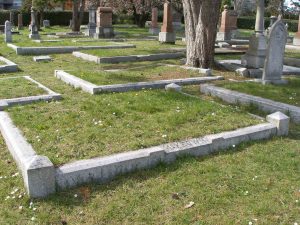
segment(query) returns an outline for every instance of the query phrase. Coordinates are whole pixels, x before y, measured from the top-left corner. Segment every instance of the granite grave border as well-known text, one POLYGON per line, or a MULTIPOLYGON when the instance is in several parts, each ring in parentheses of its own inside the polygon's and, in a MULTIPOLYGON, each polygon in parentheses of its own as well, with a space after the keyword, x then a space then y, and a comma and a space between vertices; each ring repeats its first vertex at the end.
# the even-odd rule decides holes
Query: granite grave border
POLYGON ((15 45, 11 44, 6 45, 14 50, 15 50, 17 55, 35 55, 52 54, 71 53, 75 51, 85 50, 98 49, 116 49, 131 48, 135 48, 136 46, 132 44, 121 45, 101 46, 66 46, 46 47, 19 47, 15 45))
POLYGON ((202 84, 200 87, 200 91, 205 94, 217 97, 228 103, 235 104, 249 105, 251 104, 257 106, 261 110, 268 113, 271 113, 279 111, 286 114, 290 116, 291 120, 298 125, 300 122, 300 107, 279 102, 268 99, 247 94, 215 86, 214 85, 202 84))
POLYGON ((68 73, 62 70, 57 70, 54 72, 54 76, 75 88, 79 88, 88 93, 93 94, 103 93, 110 92, 125 92, 138 90, 149 89, 163 89, 166 85, 174 83, 180 85, 193 85, 225 79, 221 76, 216 76, 200 77, 180 79, 164 80, 144 82, 132 83, 119 84, 107 85, 96 85, 68 73))
POLYGON ((76 161, 55 167, 48 157, 37 154, 18 128, 14 125, 12 120, 7 112, 0 112, 0 130, 8 148, 22 174, 25 187, 29 196, 33 198, 43 198, 60 190, 71 188, 85 184, 92 183, 106 183, 113 179, 117 176, 138 170, 152 168, 159 163, 173 163, 179 156, 188 155, 199 157, 219 152, 236 146, 244 142, 254 141, 268 139, 274 136, 284 136, 288 134, 289 128, 289 117, 279 112, 267 116, 266 122, 256 125, 211 135, 207 135, 203 137, 165 144, 143 149, 102 157, 76 161))
POLYGON ((6 108, 11 107, 17 105, 23 105, 32 103, 40 101, 45 101, 58 100, 62 99, 62 98, 61 94, 59 94, 53 91, 42 84, 33 79, 29 76, 20 76, 18 77, 11 77, 1 78, 0 80, 9 79, 23 78, 35 84, 40 88, 46 92, 47 94, 40 95, 34 96, 22 97, 6 99, 0 99, 0 111, 4 110, 6 108))

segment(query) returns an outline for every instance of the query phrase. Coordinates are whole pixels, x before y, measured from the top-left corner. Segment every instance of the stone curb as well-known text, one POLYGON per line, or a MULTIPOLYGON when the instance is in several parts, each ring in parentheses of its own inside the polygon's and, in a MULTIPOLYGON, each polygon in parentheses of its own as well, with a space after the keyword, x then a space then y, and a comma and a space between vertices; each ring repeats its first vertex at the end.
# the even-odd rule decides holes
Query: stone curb
POLYGON ((107 46, 67 46, 47 47, 19 47, 15 45, 11 44, 7 44, 7 46, 15 50, 17 55, 36 55, 51 54, 70 53, 74 52, 75 51, 85 50, 98 49, 117 49, 130 48, 134 48, 137 46, 130 44, 125 45, 107 46))
POLYGON ((139 55, 117 56, 113 57, 99 57, 92 55, 80 52, 73 52, 73 56, 80 58, 87 61, 95 62, 99 64, 106 63, 112 63, 131 62, 151 61, 153 61, 164 60, 180 58, 185 56, 185 54, 180 52, 178 53, 163 53, 159 54, 139 55))
POLYGON ((283 113, 288 114, 293 122, 299 124, 300 122, 300 107, 298 107, 291 105, 263 98, 242 93, 236 91, 232 91, 224 88, 213 86, 215 85, 213 85, 204 84, 200 86, 200 91, 205 94, 214 96, 220 98, 224 101, 233 104, 239 104, 248 105, 252 104, 256 106, 261 110, 269 113, 273 113, 279 111, 283 113))
POLYGON ((5 58, 0 56, 0 61, 4 62, 5 63, 7 64, 5 65, 1 65, 0 68, 0 73, 16 72, 18 71, 18 67, 17 64, 16 64, 13 62, 5 58))
MULTIPOLYGON (((0 102, 0 112, 8 107, 11 107, 17 105, 23 105, 32 103, 40 101, 47 101, 58 100, 62 99, 62 96, 59 94, 51 90, 40 83, 32 79, 32 78, 28 76, 25 76, 21 77, 17 77, 19 78, 24 78, 28 80, 33 83, 37 84, 39 88, 40 88, 47 92, 47 94, 45 95, 32 96, 15 98, 7 99, 1 99, 0 102)), ((6 79, 11 79, 9 78, 3 78, 6 79)), ((10 77, 12 78, 16 78, 16 77, 10 77)))
POLYGON ((22 174, 25 186, 30 197, 35 198, 39 198, 44 197, 50 194, 55 192, 55 169, 53 164, 48 158, 44 156, 40 156, 36 154, 32 147, 23 136, 20 130, 16 128, 9 116, 7 112, 0 112, 0 130, 5 141, 11 154, 15 160, 22 174))
POLYGON ((102 183, 109 181, 118 175, 131 172, 140 169, 151 168, 161 162, 169 163, 175 161, 177 157, 184 155, 203 156, 230 148, 244 142, 266 139, 276 135, 280 136, 288 134, 289 126, 289 118, 283 114, 278 112, 267 116, 268 123, 266 123, 217 134, 209 135, 184 141, 165 144, 145 149, 117 154, 104 157, 85 160, 81 160, 63 165, 55 169, 53 164, 47 157, 36 154, 32 147, 23 136, 21 132, 13 123, 7 112, 0 112, 0 130, 11 154, 17 163, 23 177, 25 186, 30 197, 35 198, 42 198, 56 192, 56 190, 69 188, 84 184, 93 182, 102 183))
POLYGON ((170 163, 176 160, 176 158, 183 155, 202 156, 221 151, 237 145, 243 142, 247 142, 257 140, 267 139, 273 136, 281 134, 281 133, 277 131, 277 126, 284 130, 288 129, 288 124, 279 122, 282 125, 278 125, 273 119, 279 118, 270 114, 270 121, 273 123, 266 123, 222 133, 213 135, 209 135, 202 137, 180 142, 176 142, 130 152, 122 153, 100 158, 96 158, 87 160, 82 160, 67 164, 64 165, 56 169, 56 184, 58 189, 65 189, 92 182, 101 183, 108 182, 118 175, 123 174, 142 169, 150 168, 162 162, 166 163, 170 163))
POLYGON ((211 77, 188 78, 184 79, 162 80, 158 81, 147 82, 129 83, 125 84, 103 85, 98 86, 72 75, 60 70, 55 70, 55 76, 63 81, 68 84, 76 88, 81 88, 82 90, 91 94, 94 94, 108 92, 125 92, 137 90, 148 89, 164 89, 166 85, 173 83, 180 85, 191 85, 214 81, 221 80, 225 79, 221 76, 211 77))

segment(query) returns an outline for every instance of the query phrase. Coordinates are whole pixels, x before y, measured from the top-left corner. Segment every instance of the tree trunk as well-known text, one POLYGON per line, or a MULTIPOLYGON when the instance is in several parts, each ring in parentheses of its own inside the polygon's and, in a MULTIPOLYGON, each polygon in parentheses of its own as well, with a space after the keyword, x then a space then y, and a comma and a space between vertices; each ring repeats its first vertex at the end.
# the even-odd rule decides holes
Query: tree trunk
POLYGON ((78 11, 79 5, 79 0, 74 0, 72 6, 72 30, 73 32, 77 32, 80 31, 80 27, 79 14, 79 9, 78 11))
POLYGON ((215 42, 217 30, 217 26, 219 18, 221 5, 221 0, 183 0, 183 4, 185 20, 185 28, 187 48, 187 60, 186 64, 194 67, 209 68, 213 65, 214 61, 214 52, 215 42))
POLYGON ((40 26, 43 26, 44 15, 44 11, 42 9, 40 12, 40 26))
POLYGON ((82 24, 84 16, 84 11, 85 1, 84 0, 80 0, 80 6, 79 21, 79 31, 80 29, 80 25, 82 24))

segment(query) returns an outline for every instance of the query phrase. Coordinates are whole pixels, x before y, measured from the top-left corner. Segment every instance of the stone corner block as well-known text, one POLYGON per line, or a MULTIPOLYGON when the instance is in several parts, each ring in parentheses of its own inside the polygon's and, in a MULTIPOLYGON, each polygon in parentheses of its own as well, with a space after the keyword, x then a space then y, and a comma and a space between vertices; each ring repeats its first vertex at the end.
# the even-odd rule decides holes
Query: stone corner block
POLYGON ((180 92, 182 89, 182 87, 174 83, 172 83, 165 86, 165 88, 166 91, 173 91, 180 92))
POLYGON ((289 131, 289 126, 290 118, 284 114, 280 112, 276 112, 276 113, 271 114, 266 117, 267 121, 273 124, 277 127, 277 135, 280 136, 284 136, 288 135, 289 131))
POLYGON ((55 169, 53 163, 45 156, 43 156, 35 155, 28 164, 26 170, 26 185, 29 196, 33 198, 42 198, 47 196, 55 192, 55 169))

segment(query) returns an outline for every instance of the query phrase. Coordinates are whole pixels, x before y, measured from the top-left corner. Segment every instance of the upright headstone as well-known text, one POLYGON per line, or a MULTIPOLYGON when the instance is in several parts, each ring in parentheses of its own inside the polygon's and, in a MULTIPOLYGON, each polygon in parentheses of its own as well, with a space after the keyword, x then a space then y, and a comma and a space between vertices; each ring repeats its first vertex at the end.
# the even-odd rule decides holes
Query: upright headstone
POLYGON ((71 19, 69 22, 69 28, 72 28, 73 24, 73 20, 71 19))
POLYGON ((299 14, 298 28, 298 32, 294 35, 293 44, 296 45, 300 45, 300 16, 299 14))
POLYGON ((12 11, 10 11, 10 21, 12 28, 14 25, 14 12, 12 11))
POLYGON ((149 32, 150 34, 157 35, 159 34, 158 19, 158 8, 153 8, 152 11, 152 18, 150 27, 149 32))
POLYGON ((275 22, 271 28, 269 36, 269 40, 267 49, 267 53, 264 66, 262 81, 263 84, 273 83, 274 84, 279 84, 286 83, 285 81, 281 79, 282 76, 285 47, 287 40, 287 31, 286 27, 281 18, 275 22))
POLYGON ((29 36, 30 39, 40 39, 40 34, 39 36, 38 28, 36 22, 36 13, 34 7, 31 7, 31 22, 30 26, 31 28, 29 36))
POLYGON ((238 16, 237 12, 233 10, 229 10, 229 8, 226 4, 224 7, 224 11, 222 13, 221 21, 221 25, 217 34, 217 40, 221 41, 225 41, 230 40, 233 38, 236 38, 238 34, 237 25, 237 16, 238 16))
POLYGON ((5 43, 11 43, 12 41, 12 35, 11 28, 12 30, 11 23, 10 21, 6 21, 5 24, 5 29, 4 33, 5 43))
POLYGON ((90 7, 89 10, 89 22, 87 27, 86 36, 93 37, 94 37, 94 36, 96 32, 96 8, 94 7, 90 7))
POLYGON ((45 28, 49 28, 50 26, 50 21, 48 20, 43 20, 43 27, 45 28))
POLYGON ((167 2, 164 4, 164 12, 163 21, 163 25, 159 34, 159 42, 164 43, 170 43, 174 44, 176 40, 176 36, 173 30, 173 26, 172 11, 171 3, 167 2))
POLYGON ((173 15, 172 13, 173 21, 173 29, 176 31, 182 30, 182 26, 181 22, 182 18, 182 14, 178 12, 175 10, 173 10, 173 15))
POLYGON ((22 30, 23 28, 23 16, 21 12, 19 15, 18 13, 18 30, 22 30))
POLYGON ((255 34, 251 36, 249 44, 249 48, 245 55, 242 58, 242 63, 245 67, 250 68, 261 68, 264 66, 264 62, 266 55, 267 42, 266 37, 264 34, 264 12, 265 8, 264 4, 264 0, 258 0, 257 7, 256 21, 255 28, 255 34))
POLYGON ((112 8, 110 7, 99 7, 97 11, 97 24, 95 37, 98 38, 112 38, 114 35, 114 30, 112 24, 112 8))
POLYGON ((269 35, 271 28, 275 22, 276 22, 278 18, 275 16, 271 16, 270 19, 270 23, 268 28, 266 29, 265 34, 267 37, 269 35))

